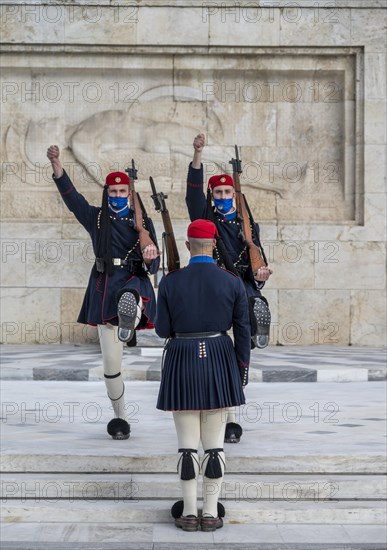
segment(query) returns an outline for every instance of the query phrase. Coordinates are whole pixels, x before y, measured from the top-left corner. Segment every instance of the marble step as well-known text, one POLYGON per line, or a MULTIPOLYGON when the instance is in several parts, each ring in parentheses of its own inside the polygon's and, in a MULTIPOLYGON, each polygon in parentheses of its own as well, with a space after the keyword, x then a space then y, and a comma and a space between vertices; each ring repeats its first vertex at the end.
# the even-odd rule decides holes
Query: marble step
MULTIPOLYGON (((93 454, 46 454, 30 453, 20 454, 4 451, 0 459, 0 471, 5 473, 20 472, 51 473, 136 473, 176 473, 176 453, 145 456, 141 454, 123 455, 93 454)), ((383 454, 372 453, 341 454, 268 455, 255 456, 251 455, 227 456, 227 473, 250 474, 366 474, 377 475, 386 473, 386 460, 383 454)))
MULTIPOLYGON (((177 474, 63 474, 39 474, 33 473, 17 474, 9 473, 1 475, 1 498, 3 502, 12 499, 21 499, 27 502, 31 500, 54 503, 60 500, 95 500, 108 499, 116 502, 120 501, 152 499, 181 499, 180 483, 177 474)), ((226 473, 222 488, 221 500, 237 500, 257 503, 261 500, 304 500, 319 501, 360 499, 365 500, 385 499, 387 495, 387 482, 385 476, 371 475, 298 475, 294 474, 284 475, 247 475, 226 473)), ((199 498, 202 493, 202 480, 199 476, 199 498)))
POLYGON ((136 523, 127 524, 110 522, 92 523, 50 523, 46 522, 32 523, 10 523, 2 525, 2 550, 180 550, 184 548, 195 550, 208 550, 212 548, 220 550, 314 550, 348 550, 361 549, 367 550, 384 549, 387 535, 385 526, 364 524, 360 525, 348 524, 329 525, 320 523, 314 524, 255 524, 245 525, 225 522, 224 527, 214 533, 197 532, 191 533, 183 532, 175 527, 172 520, 168 523, 156 523, 152 524, 136 523))
MULTIPOLYGON (((106 500, 89 501, 83 500, 58 501, 53 503, 32 500, 16 499, 2 504, 2 518, 5 523, 16 522, 20 523, 31 522, 40 522, 43 518, 47 522, 75 523, 92 522, 97 523, 106 522, 108 518, 117 523, 167 523, 171 521, 170 509, 175 500, 130 500, 126 502, 106 500)), ((366 501, 362 500, 329 502, 319 501, 266 501, 250 502, 234 500, 226 502, 226 523, 247 524, 270 524, 283 523, 296 524, 300 523, 353 524, 365 524, 384 525, 386 521, 386 506, 384 501, 366 501)))

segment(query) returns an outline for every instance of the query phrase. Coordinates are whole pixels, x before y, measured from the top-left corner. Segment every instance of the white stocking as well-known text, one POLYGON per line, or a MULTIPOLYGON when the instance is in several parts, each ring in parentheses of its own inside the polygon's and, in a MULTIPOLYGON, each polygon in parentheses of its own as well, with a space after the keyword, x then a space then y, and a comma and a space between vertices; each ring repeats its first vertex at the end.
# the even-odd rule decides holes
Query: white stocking
MULTIPOLYGON (((200 441, 200 411, 180 411, 173 414, 178 440, 178 448, 197 449, 200 441)), ((197 489, 199 469, 198 453, 191 454, 193 460, 195 475, 195 479, 187 480, 180 480, 183 494, 184 507, 183 516, 191 515, 198 516, 197 501, 197 489)), ((180 461, 179 475, 180 477, 182 461, 180 461)))
POLYGON ((227 423, 236 423, 236 408, 234 407, 232 407, 227 410, 227 423))
MULTIPOLYGON (((201 439, 204 450, 219 448, 223 448, 227 415, 227 412, 223 409, 210 411, 201 411, 201 439)), ((224 452, 219 452, 219 457, 222 473, 222 477, 213 479, 205 476, 205 471, 209 456, 206 456, 202 463, 203 483, 203 510, 202 515, 208 515, 215 518, 218 517, 217 505, 221 489, 223 478, 225 457, 224 452)))
POLYGON ((98 325, 98 332, 103 361, 104 372, 106 389, 114 410, 115 417, 125 419, 125 399, 124 394, 125 388, 121 373, 121 367, 123 352, 123 343, 119 340, 117 334, 119 328, 110 324, 105 325, 98 325))

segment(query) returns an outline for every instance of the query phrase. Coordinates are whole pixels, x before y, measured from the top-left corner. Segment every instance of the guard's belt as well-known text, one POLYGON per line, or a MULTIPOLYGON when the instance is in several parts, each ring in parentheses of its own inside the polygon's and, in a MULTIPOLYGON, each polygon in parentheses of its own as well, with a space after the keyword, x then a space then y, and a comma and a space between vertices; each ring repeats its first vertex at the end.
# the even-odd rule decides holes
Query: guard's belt
POLYGON ((128 264, 128 260, 123 259, 119 258, 112 258, 113 265, 117 266, 121 266, 122 265, 127 266, 128 264))
POLYGON ((126 269, 132 273, 133 274, 140 274, 145 273, 145 271, 143 267, 143 263, 141 260, 137 260, 129 259, 129 260, 118 258, 112 258, 112 262, 114 266, 122 267, 126 269))
MULTIPOLYGON (((112 262, 114 266, 124 268, 132 274, 137 275, 143 275, 147 272, 144 270, 143 263, 141 260, 130 259, 112 258, 112 262)), ((99 273, 104 273, 105 270, 104 261, 102 258, 95 257, 95 263, 96 271, 99 273)))
POLYGON ((189 333, 177 333, 172 337, 175 338, 181 339, 204 338, 219 337, 228 334, 224 331, 219 331, 217 332, 211 332, 189 333))

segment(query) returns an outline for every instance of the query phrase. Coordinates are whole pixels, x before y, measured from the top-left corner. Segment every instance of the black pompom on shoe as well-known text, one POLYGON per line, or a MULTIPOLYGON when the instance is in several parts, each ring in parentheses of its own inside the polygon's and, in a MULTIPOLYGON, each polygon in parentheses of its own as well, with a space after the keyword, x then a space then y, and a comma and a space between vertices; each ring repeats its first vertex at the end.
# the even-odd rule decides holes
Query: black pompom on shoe
POLYGON ((171 509, 171 514, 174 519, 180 518, 182 515, 183 514, 184 504, 183 500, 179 500, 174 503, 171 509))
POLYGON ((219 502, 217 504, 218 517, 221 518, 223 518, 225 515, 225 509, 223 504, 219 502))
POLYGON ((236 423, 230 422, 226 424, 225 439, 223 440, 227 443, 237 443, 239 442, 242 435, 243 431, 242 427, 238 424, 236 423))
POLYGON ((130 434, 130 425, 124 419, 118 418, 114 418, 108 423, 107 428, 108 433, 113 439, 118 440, 124 440, 129 438, 130 434))

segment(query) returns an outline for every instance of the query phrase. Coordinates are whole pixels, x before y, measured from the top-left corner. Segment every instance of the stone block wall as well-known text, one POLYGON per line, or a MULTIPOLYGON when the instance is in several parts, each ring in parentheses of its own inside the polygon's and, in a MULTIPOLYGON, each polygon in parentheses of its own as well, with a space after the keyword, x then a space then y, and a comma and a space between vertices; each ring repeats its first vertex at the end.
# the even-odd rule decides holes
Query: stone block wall
POLYGON ((149 175, 153 176, 159 190, 166 192, 183 264, 188 259, 184 244, 188 218, 184 200, 187 166, 192 156, 192 137, 204 130, 209 141, 204 153, 205 176, 229 170, 235 144, 239 144, 243 166, 242 185, 256 220, 260 223, 263 244, 274 274, 264 289, 273 313, 272 344, 322 344, 385 345, 385 227, 386 84, 385 4, 383 0, 214 1, 152 0, 101 2, 63 0, 52 2, 0 2, 2 51, 1 58, 2 151, 1 156, 1 341, 5 343, 95 342, 95 330, 75 323, 94 258, 87 234, 64 207, 54 185, 45 155, 48 144, 59 144, 65 166, 80 192, 93 204, 101 203, 101 185, 108 170, 123 169, 134 157, 139 170, 138 189, 160 235, 163 227, 150 198, 149 175))

